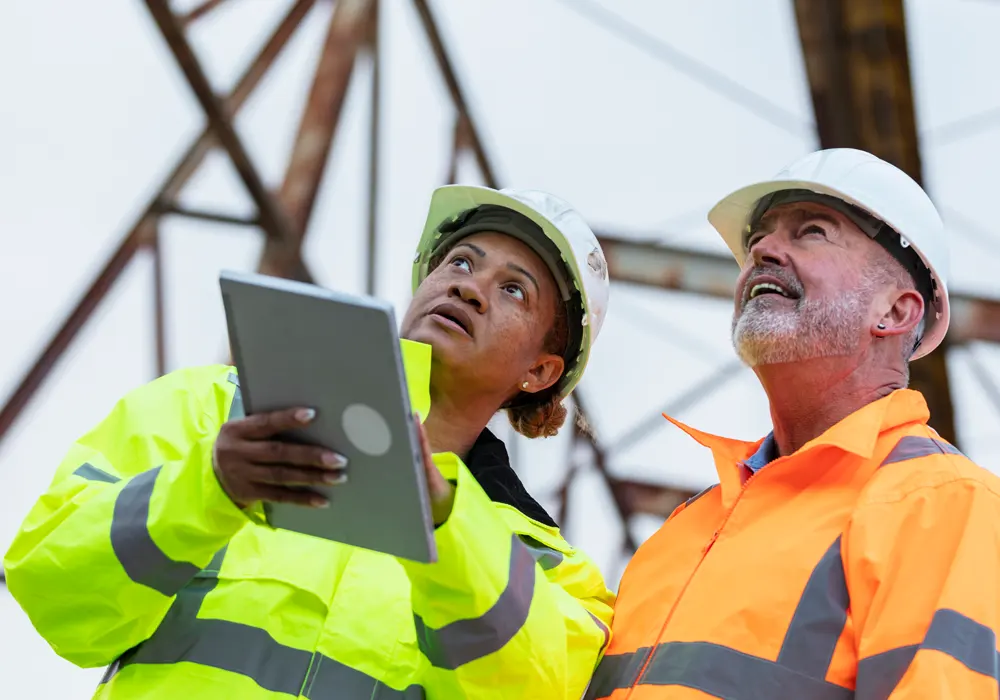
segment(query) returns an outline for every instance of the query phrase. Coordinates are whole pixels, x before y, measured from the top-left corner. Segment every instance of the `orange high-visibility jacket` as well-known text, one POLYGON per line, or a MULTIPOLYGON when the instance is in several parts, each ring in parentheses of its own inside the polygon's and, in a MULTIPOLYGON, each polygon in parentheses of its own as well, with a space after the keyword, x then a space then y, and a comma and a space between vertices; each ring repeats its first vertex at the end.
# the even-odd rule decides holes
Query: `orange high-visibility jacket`
POLYGON ((639 700, 719 697, 729 700, 901 700, 915 698, 997 699, 999 671, 996 630, 1000 627, 1000 480, 968 460, 927 426, 928 410, 920 393, 902 389, 855 412, 790 456, 780 457, 750 476, 745 462, 761 445, 717 437, 677 424, 713 453, 721 482, 677 508, 660 530, 641 546, 622 577, 613 625, 613 640, 586 697, 639 700))

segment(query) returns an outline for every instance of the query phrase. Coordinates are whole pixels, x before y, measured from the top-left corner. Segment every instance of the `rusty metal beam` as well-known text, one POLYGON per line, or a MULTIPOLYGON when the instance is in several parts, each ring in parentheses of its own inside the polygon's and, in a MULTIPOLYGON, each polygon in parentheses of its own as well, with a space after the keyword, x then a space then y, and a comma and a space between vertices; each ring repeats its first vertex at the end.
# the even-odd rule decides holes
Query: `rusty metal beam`
MULTIPOLYGON (((85 292, 0 410, 0 442, 4 438, 17 418, 33 397, 48 375, 124 270, 149 234, 148 227, 155 224, 156 212, 164 203, 175 200, 184 185, 197 169, 214 144, 213 132, 207 126, 177 163, 155 195, 85 292)), ((297 0, 285 16, 241 77, 225 102, 227 113, 234 114, 239 110, 267 72, 316 0, 297 0)))
POLYGON ((619 480, 613 480, 619 492, 627 504, 631 514, 645 514, 657 516, 665 519, 681 504, 693 496, 697 492, 637 481, 619 480))
POLYGON ((453 103, 459 114, 467 120, 468 132, 471 142, 471 147, 487 187, 498 188, 495 172, 488 157, 479 131, 469 111, 467 99, 459 83, 451 60, 445 47, 436 22, 427 0, 413 0, 427 36, 440 71, 452 98, 453 103))
MULTIPOLYGON (((822 147, 853 147, 868 151, 894 164, 919 182, 922 178, 920 151, 912 95, 903 0, 794 0, 798 29, 811 90, 817 128, 822 147)), ((946 440, 956 441, 956 430, 945 353, 933 353, 911 365, 910 385, 923 393, 930 409, 931 423, 946 440)))
MULTIPOLYGON (((224 103, 214 92, 202 67, 186 38, 177 17, 172 13, 166 0, 144 0, 204 112, 219 144, 227 153, 248 192, 258 208, 262 228, 267 236, 280 246, 292 247, 292 228, 283 211, 264 185, 239 137, 236 132, 224 103)), ((312 281, 306 273, 304 281, 312 281)))
POLYGON ((228 0, 206 0, 188 12, 179 17, 179 21, 184 28, 217 8, 228 0))
POLYGON ((278 199, 290 223, 289 240, 284 242, 271 238, 267 239, 258 267, 260 272, 281 277, 295 276, 301 260, 301 248, 326 168, 352 75, 358 51, 364 44, 372 15, 373 0, 338 0, 332 13, 327 33, 315 71, 312 84, 300 122, 278 199))
POLYGON ((166 374, 167 363, 166 356, 166 328, 164 306, 165 295, 164 290, 164 273, 161 241, 162 237, 159 227, 153 224, 150 241, 147 246, 151 254, 153 269, 153 300, 154 334, 156 357, 156 377, 166 374))
POLYGON ((217 223, 221 223, 235 226, 259 228, 260 224, 259 218, 255 217, 248 218, 224 213, 205 210, 193 209, 175 203, 160 205, 156 213, 162 215, 175 215, 187 218, 217 223))
MULTIPOLYGON (((589 416, 581 390, 579 388, 573 392, 573 400, 577 414, 574 424, 574 439, 578 444, 582 442, 588 445, 592 452, 595 467, 609 488, 616 510, 624 527, 624 535, 623 546, 626 551, 635 553, 638 545, 629 528, 631 517, 634 513, 620 482, 613 477, 608 470, 606 454, 590 426, 589 416)), ((563 491, 564 497, 562 512, 564 518, 566 513, 566 498, 573 472, 568 475, 563 491)))
POLYGON ((371 73, 371 85, 369 137, 368 203, 367 222, 368 226, 367 251, 366 294, 375 295, 377 291, 379 185, 381 138, 381 65, 379 43, 379 0, 374 0, 372 7, 372 20, 370 24, 368 40, 372 64, 371 73))
MULTIPOLYGON (((674 291, 704 295, 732 301, 739 269, 730 257, 677 248, 656 242, 629 239, 599 231, 598 236, 607 259, 610 278, 617 282, 624 282, 657 287, 674 291)), ((952 317, 948 338, 953 345, 975 340, 1000 343, 1000 300, 951 292, 952 317)))

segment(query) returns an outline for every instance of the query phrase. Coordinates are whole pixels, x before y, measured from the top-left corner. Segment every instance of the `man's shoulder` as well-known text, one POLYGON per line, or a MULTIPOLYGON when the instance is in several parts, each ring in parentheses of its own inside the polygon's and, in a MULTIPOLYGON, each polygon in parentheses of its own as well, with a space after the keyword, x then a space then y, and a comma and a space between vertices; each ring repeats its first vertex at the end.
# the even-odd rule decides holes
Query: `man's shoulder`
POLYGON ((975 463, 957 448, 943 440, 931 429, 925 426, 919 426, 896 441, 866 487, 862 496, 862 503, 888 503, 905 500, 922 494, 931 499, 937 493, 960 491, 973 495, 1000 498, 1000 477, 975 463))

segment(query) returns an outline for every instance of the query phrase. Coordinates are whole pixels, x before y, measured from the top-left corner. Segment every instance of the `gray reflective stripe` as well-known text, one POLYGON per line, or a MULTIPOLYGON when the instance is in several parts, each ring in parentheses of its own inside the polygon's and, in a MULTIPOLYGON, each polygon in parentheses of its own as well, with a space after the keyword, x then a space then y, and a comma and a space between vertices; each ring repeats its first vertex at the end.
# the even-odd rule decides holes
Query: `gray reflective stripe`
POLYGON ((700 690, 710 695, 731 700, 772 700, 776 698, 808 698, 812 700, 853 700, 854 694, 851 689, 804 675, 769 660, 742 653, 728 647, 704 642, 672 642, 659 645, 654 651, 652 659, 639 680, 638 685, 676 685, 700 690))
POLYGON ((909 667, 917 652, 923 649, 935 650, 948 655, 960 662, 972 671, 993 678, 1000 684, 1000 655, 995 647, 997 642, 995 631, 951 609, 940 609, 935 614, 922 643, 894 649, 861 660, 858 665, 857 684, 857 700, 884 700, 889 697, 909 667))
POLYGON ((658 645, 646 670, 640 678, 636 678, 649 652, 648 647, 634 653, 605 656, 596 672, 587 698, 595 700, 611 694, 614 690, 639 685, 676 685, 688 687, 732 700, 752 700, 775 697, 803 697, 834 700, 853 697, 850 690, 825 680, 834 651, 846 623, 849 605, 849 598, 841 555, 841 538, 839 535, 820 559, 810 575, 788 627, 776 662, 746 654, 721 645, 704 642, 672 642, 658 645))
POLYGON ((110 483, 116 483, 120 481, 120 478, 102 470, 89 463, 85 463, 72 472, 75 475, 91 481, 96 481, 110 483))
POLYGON ((150 501, 160 467, 156 467, 134 477, 122 488, 115 502, 110 531, 111 544, 115 554, 129 578, 135 582, 152 588, 167 596, 173 596, 201 570, 192 563, 172 560, 153 541, 148 529, 150 501))
POLYGON ((943 441, 933 438, 917 436, 905 436, 897 443, 889 454, 883 461, 881 466, 887 465, 916 458, 938 454, 946 454, 959 455, 963 454, 957 448, 943 441))
POLYGON ((238 378, 235 373, 228 374, 228 381, 236 386, 236 387, 227 420, 237 420, 245 417, 245 411, 240 387, 238 378))
POLYGON ((685 501, 684 506, 687 507, 716 487, 719 484, 714 484, 699 492, 685 501))
POLYGON ((838 641, 847 622, 849 597, 841 555, 841 539, 839 535, 815 567, 803 591, 778 655, 777 661, 780 665, 818 679, 825 678, 838 641))
POLYGON ((604 640, 599 651, 603 651, 610 639, 610 630, 598 617, 589 611, 587 611, 594 622, 604 634, 604 640))
POLYGON ((534 558, 515 533, 512 537, 509 571, 507 584, 494 605, 480 617, 455 621, 435 630, 426 626, 421 618, 415 614, 414 618, 419 646, 433 666, 454 671, 464 664, 497 652, 522 628, 529 614, 534 591, 536 568, 534 558))
POLYGON ((564 560, 564 555, 559 551, 546 546, 537 540, 527 535, 520 535, 519 538, 532 555, 536 562, 540 565, 543 570, 550 570, 558 566, 564 560))
POLYGON ((203 600, 218 584, 217 574, 220 569, 226 552, 224 547, 213 558, 210 564, 179 592, 160 625, 149 639, 126 653, 109 667, 101 683, 106 683, 125 666, 140 664, 160 665, 186 662, 244 675, 266 690, 297 696, 301 694, 313 700, 336 699, 353 700, 423 700, 425 691, 419 686, 412 686, 403 691, 391 689, 373 678, 323 655, 280 644, 263 629, 235 622, 197 617, 203 600))
POLYGON ((421 686, 413 685, 404 690, 393 689, 362 672, 345 665, 318 652, 314 657, 301 693, 303 697, 317 700, 424 700, 425 692, 421 686))
POLYGON ((605 655, 593 676, 584 700, 597 700, 608 696, 616 690, 632 687, 638 679, 639 674, 651 648, 643 647, 634 652, 605 655))

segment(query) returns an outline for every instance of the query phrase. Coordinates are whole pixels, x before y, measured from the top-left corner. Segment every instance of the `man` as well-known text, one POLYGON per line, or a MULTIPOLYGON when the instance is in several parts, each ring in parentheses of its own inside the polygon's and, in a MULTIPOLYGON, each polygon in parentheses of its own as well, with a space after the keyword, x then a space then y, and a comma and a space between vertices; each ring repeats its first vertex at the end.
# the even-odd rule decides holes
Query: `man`
POLYGON ((712 451, 721 482, 677 508, 661 529, 641 547, 624 574, 615 611, 613 641, 592 682, 588 697, 641 700, 649 698, 810 699, 998 698, 996 631, 1000 624, 1000 480, 969 461, 931 429, 923 396, 907 389, 908 363, 939 346, 948 326, 947 247, 942 222, 925 192, 903 172, 867 153, 839 148, 813 153, 783 170, 775 179, 741 189, 720 202, 708 216, 742 266, 736 289, 732 339, 739 356, 755 371, 769 399, 774 432, 754 444, 721 438, 672 422, 712 451))

